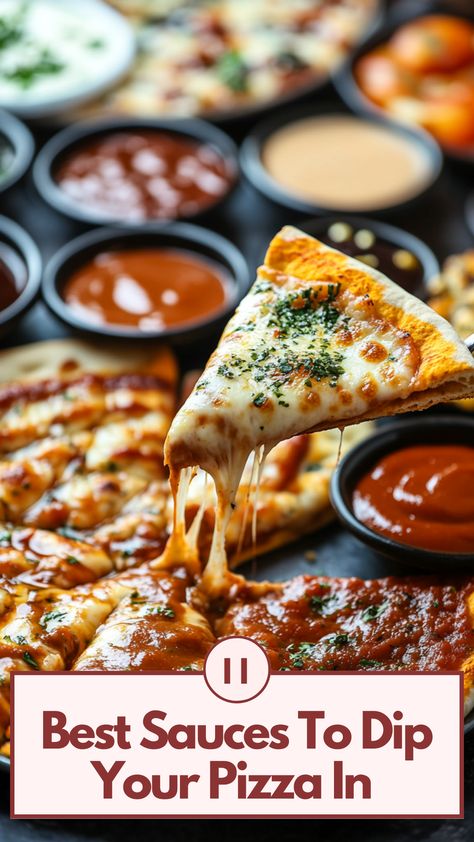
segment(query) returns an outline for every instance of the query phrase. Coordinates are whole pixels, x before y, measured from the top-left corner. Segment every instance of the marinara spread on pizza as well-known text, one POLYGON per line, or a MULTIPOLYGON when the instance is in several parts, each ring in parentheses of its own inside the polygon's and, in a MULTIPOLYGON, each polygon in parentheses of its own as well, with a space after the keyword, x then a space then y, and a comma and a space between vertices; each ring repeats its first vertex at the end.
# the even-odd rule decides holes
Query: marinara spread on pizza
POLYGON ((419 577, 365 581, 301 576, 284 583, 250 582, 229 570, 245 559, 286 543, 327 522, 332 515, 327 486, 341 446, 337 427, 351 425, 341 445, 346 448, 370 433, 372 418, 474 394, 474 366, 469 352, 445 321, 375 272, 289 227, 273 240, 259 278, 229 324, 203 375, 177 415, 177 369, 173 355, 165 347, 151 352, 61 339, 0 352, 0 753, 9 754, 9 679, 13 670, 202 670, 205 656, 217 639, 236 634, 252 637, 264 646, 274 669, 421 669, 465 671, 466 711, 474 703, 474 579, 419 577))

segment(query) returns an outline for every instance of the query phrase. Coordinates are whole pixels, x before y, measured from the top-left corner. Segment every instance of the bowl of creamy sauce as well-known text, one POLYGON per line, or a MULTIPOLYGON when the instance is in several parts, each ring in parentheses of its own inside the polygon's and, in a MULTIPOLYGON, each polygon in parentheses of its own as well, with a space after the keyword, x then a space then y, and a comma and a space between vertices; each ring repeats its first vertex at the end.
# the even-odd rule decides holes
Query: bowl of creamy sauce
POLYGON ((110 6, 98 0, 4 0, 0 0, 0 106, 24 117, 32 119, 52 116, 68 108, 82 104, 104 92, 123 77, 133 62, 135 51, 135 41, 132 29, 126 20, 110 6))
POLYGON ((278 203, 302 212, 327 212, 376 213, 400 208, 427 192, 439 175, 442 165, 442 156, 438 146, 427 135, 371 117, 363 118, 344 113, 315 114, 304 110, 287 119, 283 125, 273 122, 262 124, 243 143, 241 161, 245 173, 256 188, 278 203))

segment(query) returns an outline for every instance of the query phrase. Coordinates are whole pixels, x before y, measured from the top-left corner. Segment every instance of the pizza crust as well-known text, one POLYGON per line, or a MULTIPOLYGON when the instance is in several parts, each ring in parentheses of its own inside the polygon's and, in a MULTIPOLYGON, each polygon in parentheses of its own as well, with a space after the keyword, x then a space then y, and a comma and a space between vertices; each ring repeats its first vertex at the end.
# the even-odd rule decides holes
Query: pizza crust
POLYGON ((136 372, 153 374, 174 386, 177 379, 177 365, 173 354, 167 346, 161 346, 152 352, 146 347, 136 347, 132 344, 108 342, 88 342, 78 339, 67 338, 39 342, 0 351, 0 383, 23 383, 47 380, 58 376, 71 377, 85 372, 106 375, 136 372))

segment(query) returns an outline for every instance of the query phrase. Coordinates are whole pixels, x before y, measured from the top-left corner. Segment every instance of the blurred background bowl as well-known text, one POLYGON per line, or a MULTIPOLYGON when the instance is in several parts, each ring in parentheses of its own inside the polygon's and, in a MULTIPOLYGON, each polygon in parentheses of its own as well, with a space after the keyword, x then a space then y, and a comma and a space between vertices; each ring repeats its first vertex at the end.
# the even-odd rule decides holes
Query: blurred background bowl
POLYGON ((89 225, 119 224, 123 227, 142 225, 148 221, 164 223, 178 219, 196 219, 208 215, 226 200, 238 182, 239 168, 237 149, 231 138, 217 127, 202 120, 173 120, 146 118, 109 118, 102 121, 91 121, 83 122, 65 129, 52 137, 41 150, 34 163, 33 172, 35 186, 45 202, 59 212, 81 223, 89 225), (112 137, 142 132, 151 135, 156 132, 157 136, 164 135, 209 146, 225 163, 227 190, 201 207, 184 214, 170 214, 169 218, 149 219, 125 219, 121 216, 103 212, 94 208, 93 199, 87 204, 74 199, 60 186, 56 177, 59 168, 66 158, 93 143, 112 137))
POLYGON ((39 290, 41 278, 42 262, 38 248, 28 233, 21 228, 17 223, 0 215, 0 264, 3 264, 4 270, 14 284, 17 292, 15 299, 0 312, 0 336, 4 336, 12 330, 21 316, 23 316, 36 300, 39 290))
POLYGON ((32 134, 22 122, 6 111, 0 109, 0 193, 4 192, 18 182, 26 172, 32 160, 35 146, 32 134))

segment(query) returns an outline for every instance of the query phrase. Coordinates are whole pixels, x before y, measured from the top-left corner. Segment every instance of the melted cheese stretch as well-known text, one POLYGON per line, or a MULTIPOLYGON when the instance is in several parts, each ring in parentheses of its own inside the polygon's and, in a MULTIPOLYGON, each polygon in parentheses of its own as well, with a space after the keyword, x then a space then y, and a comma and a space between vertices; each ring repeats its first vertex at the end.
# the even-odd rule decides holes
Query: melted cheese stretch
MULTIPOLYGON (((257 280, 229 323, 194 390, 173 421, 165 446, 165 456, 176 489, 180 470, 200 466, 213 477, 217 492, 216 526, 205 578, 208 584, 226 581, 225 532, 245 464, 250 453, 261 449, 264 457, 277 442, 314 429, 325 429, 414 408, 422 408, 447 398, 474 394, 474 363, 469 353, 450 326, 418 300, 403 291, 384 276, 292 228, 285 228, 272 242, 257 280)), ((176 523, 183 532, 183 517, 178 512, 176 523)))

